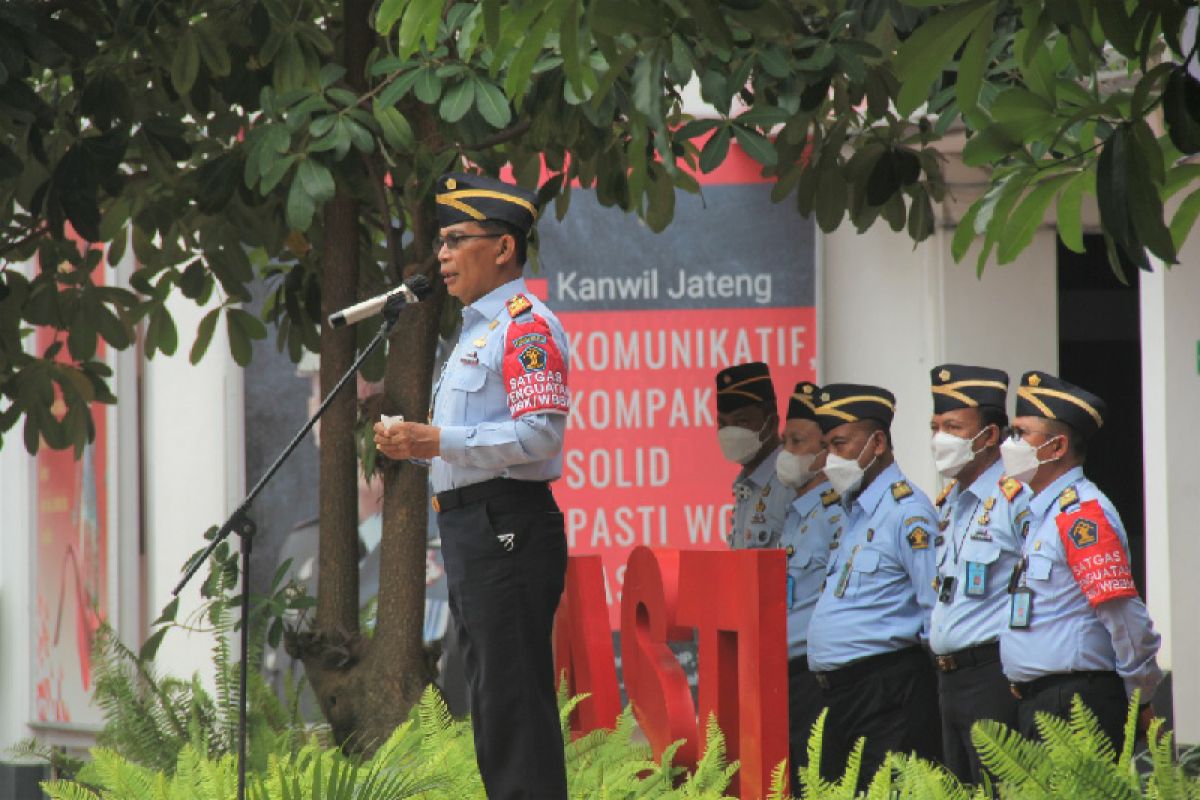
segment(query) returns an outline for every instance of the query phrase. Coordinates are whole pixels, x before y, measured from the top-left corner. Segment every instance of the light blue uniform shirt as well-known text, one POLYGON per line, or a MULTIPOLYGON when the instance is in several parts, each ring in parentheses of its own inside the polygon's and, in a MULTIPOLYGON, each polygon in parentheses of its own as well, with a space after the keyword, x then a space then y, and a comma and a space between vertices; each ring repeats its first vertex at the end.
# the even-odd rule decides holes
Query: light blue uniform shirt
POLYGON ((568 340, 560 322, 540 300, 530 293, 522 277, 502 285, 463 309, 460 335, 435 388, 432 424, 440 428, 440 455, 431 461, 430 482, 435 493, 500 477, 531 481, 551 481, 561 476, 563 439, 568 415, 555 412, 535 412, 513 419, 503 380, 503 360, 508 324, 528 319, 528 313, 513 321, 505 304, 517 294, 522 294, 533 304, 532 312, 545 319, 565 364, 569 368, 568 340))
POLYGON ((783 448, 781 444, 748 474, 744 466, 733 484, 734 507, 732 524, 727 542, 731 549, 774 547, 779 546, 787 511, 796 492, 782 484, 777 475, 775 467, 776 458, 783 448))
POLYGON ((1163 676, 1155 658, 1161 643, 1141 597, 1111 599, 1092 609, 1075 579, 1065 555, 1055 517, 1078 510, 1079 503, 1097 500, 1109 524, 1114 528, 1128 559, 1128 538, 1114 506, 1083 473, 1082 467, 1074 467, 1032 498, 1029 504, 1033 521, 1023 549, 1028 562, 1022 581, 1032 592, 1029 628, 1015 629, 1006 626, 1001 637, 1001 656, 1005 675, 1014 682, 1027 682, 1051 674, 1075 671, 1116 671, 1124 680, 1128 694, 1141 688, 1141 702, 1149 702, 1163 676), (1079 498, 1065 509, 1061 508, 1060 495, 1072 486, 1079 498))
POLYGON ((1003 464, 999 459, 965 488, 955 483, 941 505, 943 531, 935 542, 939 584, 949 576, 954 578, 951 602, 936 602, 932 612, 930 644, 934 654, 947 654, 980 644, 997 641, 1008 622, 1010 599, 1007 589, 1012 570, 1020 559, 1023 541, 1021 529, 1031 521, 1028 506, 1031 493, 1027 486, 1012 482, 1019 490, 1010 503, 1000 486, 1003 475, 1003 464), (969 579, 981 577, 982 581, 968 591, 969 579))
POLYGON ((935 575, 934 540, 937 530, 935 509, 926 496, 907 482, 899 467, 893 463, 881 472, 856 498, 842 501, 849 517, 843 534, 832 541, 825 581, 813 612, 808 635, 808 658, 811 671, 828 671, 843 667, 860 659, 920 644, 928 637, 929 617, 936 598, 931 584, 935 575))
POLYGON ((794 498, 788 509, 781 540, 787 559, 788 610, 787 614, 788 660, 807 656, 809 623, 819 594, 830 552, 829 545, 834 532, 844 520, 845 512, 836 493, 827 481, 794 498))

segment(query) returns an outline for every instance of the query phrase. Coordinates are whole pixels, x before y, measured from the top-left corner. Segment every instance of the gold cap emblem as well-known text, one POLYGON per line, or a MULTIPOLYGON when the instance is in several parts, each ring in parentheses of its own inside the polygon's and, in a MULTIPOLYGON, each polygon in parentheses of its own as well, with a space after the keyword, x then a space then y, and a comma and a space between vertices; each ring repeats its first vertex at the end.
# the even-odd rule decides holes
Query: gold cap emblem
POLYGON ((942 369, 939 373, 939 379, 944 382, 950 380, 951 374, 948 369, 942 369))
POLYGON ((457 186, 457 181, 453 178, 448 178, 445 182, 445 189, 453 191, 457 186))
POLYGON ((831 399, 828 393, 822 393, 820 396, 821 401, 823 402, 827 402, 831 399))
POLYGON ((1035 387, 1039 386, 1041 382, 1041 378, 1038 374, 1034 373, 1029 376, 1028 381, 1028 385, 1035 387))

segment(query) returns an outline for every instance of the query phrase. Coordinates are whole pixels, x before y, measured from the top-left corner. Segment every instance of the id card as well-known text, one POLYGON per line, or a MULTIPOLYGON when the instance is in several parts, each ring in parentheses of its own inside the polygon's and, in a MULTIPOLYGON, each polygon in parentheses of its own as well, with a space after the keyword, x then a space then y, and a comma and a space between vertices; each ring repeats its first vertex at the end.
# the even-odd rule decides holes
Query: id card
POLYGON ((943 576, 940 581, 938 600, 943 603, 950 603, 953 599, 956 582, 955 576, 943 576))
POLYGON ((1032 590, 1027 587, 1019 587, 1012 594, 1010 608, 1010 629, 1026 629, 1030 627, 1032 604, 1032 590))
POLYGON ((985 596, 987 589, 987 563, 966 561, 966 578, 967 582, 964 591, 967 596, 974 597, 985 596))
POLYGON ((794 576, 789 574, 787 577, 787 607, 790 611, 794 607, 795 597, 795 588, 796 582, 794 576))

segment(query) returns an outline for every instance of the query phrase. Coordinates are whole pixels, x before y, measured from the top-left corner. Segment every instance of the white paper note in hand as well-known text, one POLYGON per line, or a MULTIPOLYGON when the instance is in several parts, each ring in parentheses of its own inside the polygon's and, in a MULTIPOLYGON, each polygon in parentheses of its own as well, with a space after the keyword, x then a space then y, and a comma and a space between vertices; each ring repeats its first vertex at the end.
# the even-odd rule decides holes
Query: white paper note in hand
POLYGON ((385 428, 389 428, 396 424, 404 421, 403 415, 388 416, 390 415, 381 414, 380 421, 384 424, 385 428))

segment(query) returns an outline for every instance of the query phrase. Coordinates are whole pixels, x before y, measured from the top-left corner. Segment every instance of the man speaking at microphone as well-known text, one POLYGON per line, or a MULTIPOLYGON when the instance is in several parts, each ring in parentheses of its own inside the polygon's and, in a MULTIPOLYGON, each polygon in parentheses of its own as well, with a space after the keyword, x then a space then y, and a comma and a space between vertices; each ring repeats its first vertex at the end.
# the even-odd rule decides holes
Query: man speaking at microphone
POLYGON ((519 187, 476 175, 453 173, 438 178, 436 201, 440 234, 435 246, 447 291, 463 303, 461 333, 435 387, 431 425, 401 421, 375 424, 375 445, 392 459, 429 458, 452 613, 462 640, 477 761, 490 800, 565 800, 567 792, 551 644, 552 624, 564 583, 567 555, 564 521, 548 485, 562 472, 562 447, 568 409, 568 340, 556 316, 527 289, 522 276, 528 235, 537 216, 536 195, 519 187))

